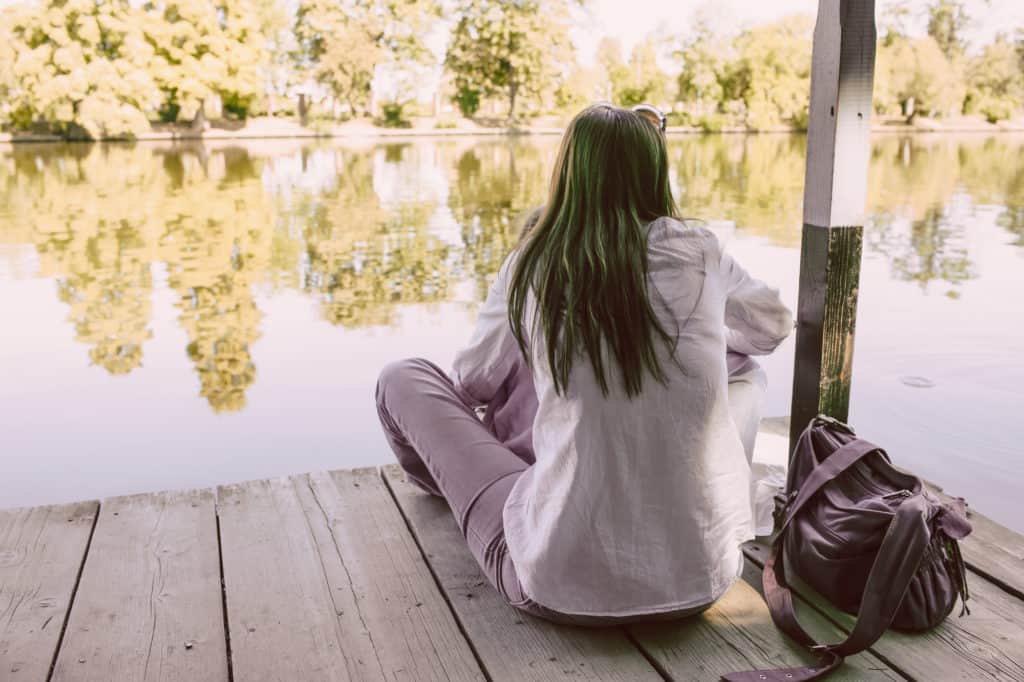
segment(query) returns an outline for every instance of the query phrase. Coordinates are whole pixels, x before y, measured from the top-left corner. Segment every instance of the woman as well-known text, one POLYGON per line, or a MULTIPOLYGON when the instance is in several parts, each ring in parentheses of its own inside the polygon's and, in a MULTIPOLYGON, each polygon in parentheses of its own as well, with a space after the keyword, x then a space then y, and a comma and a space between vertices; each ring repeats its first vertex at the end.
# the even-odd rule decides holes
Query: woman
POLYGON ((596 625, 681 617, 704 610, 723 595, 742 570, 741 542, 752 537, 749 463, 764 384, 763 372, 745 356, 770 353, 791 332, 792 317, 774 290, 752 278, 722 249, 712 232, 679 222, 670 189, 665 141, 657 126, 634 112, 602 104, 585 109, 569 124, 556 162, 547 202, 535 225, 504 263, 489 293, 468 347, 457 354, 451 377, 425 359, 396 362, 384 369, 377 387, 378 411, 388 440, 411 481, 448 501, 473 553, 493 585, 512 606, 557 622, 596 625), (482 422, 473 408, 488 407, 482 422))

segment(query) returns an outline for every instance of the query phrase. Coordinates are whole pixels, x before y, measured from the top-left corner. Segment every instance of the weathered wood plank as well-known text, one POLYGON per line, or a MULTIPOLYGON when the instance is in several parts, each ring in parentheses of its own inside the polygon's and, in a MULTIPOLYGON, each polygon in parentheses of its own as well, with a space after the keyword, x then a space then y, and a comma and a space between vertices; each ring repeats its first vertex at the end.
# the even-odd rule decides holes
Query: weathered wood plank
POLYGON ((393 499, 375 467, 350 471, 311 474, 296 480, 296 486, 306 478, 307 489, 298 488, 311 526, 319 544, 330 542, 349 582, 355 611, 372 636, 374 651, 382 669, 382 680, 403 677, 412 680, 483 680, 484 676, 393 499))
POLYGON ((217 530, 212 490, 189 490, 103 499, 52 680, 195 680, 228 680, 228 675, 219 568, 217 530))
MULTIPOLYGON (((961 618, 954 614, 932 630, 922 633, 887 632, 870 650, 915 679, 934 680, 1024 680, 1024 602, 1015 598, 983 579, 971 580, 970 615, 961 618)), ((812 605, 848 633, 855 619, 833 607, 817 593, 791 574, 791 586, 812 605)), ((745 553, 755 564, 762 566, 769 549, 767 542, 761 540, 745 544, 745 553)))
MULTIPOLYGON (((1001 525, 968 507, 968 517, 972 525, 972 533, 961 542, 962 553, 968 568, 1020 599, 1024 599, 1024 536, 1001 525)), ((929 488, 945 501, 952 499, 937 486, 929 483, 929 488)), ((971 579, 969 587, 974 585, 971 579)))
MULTIPOLYGON (((816 659, 803 647, 794 644, 774 625, 760 590, 760 569, 748 560, 744 573, 744 579, 739 581, 711 608, 698 616, 671 623, 637 625, 630 628, 635 640, 674 680, 699 681, 716 679, 724 673, 761 668, 780 668, 814 663, 816 659)), ((904 680, 903 676, 892 670, 871 653, 863 653, 849 658, 830 678, 837 680, 904 680)), ((805 603, 798 602, 797 611, 808 632, 825 642, 842 639, 842 632, 805 603)))
POLYGON ((391 498, 374 471, 348 474, 301 476, 220 487, 219 503, 226 600, 235 678, 241 680, 285 680, 482 679, 481 672, 422 561, 415 561, 418 552, 391 498))
POLYGON ((965 561, 970 569, 987 578, 1020 599, 1024 599, 1024 537, 982 515, 969 510, 968 516, 973 528, 972 534, 962 542, 962 550, 965 561))
POLYGON ((457 616, 491 678, 495 680, 560 680, 568 676, 591 680, 654 680, 662 679, 620 629, 588 629, 554 625, 519 612, 505 604, 486 580, 465 545, 465 541, 447 505, 441 500, 422 493, 406 482, 402 473, 395 465, 384 469, 384 476, 457 616))
POLYGON ((94 501, 0 511, 0 680, 45 680, 53 661, 91 535, 99 505, 94 501))

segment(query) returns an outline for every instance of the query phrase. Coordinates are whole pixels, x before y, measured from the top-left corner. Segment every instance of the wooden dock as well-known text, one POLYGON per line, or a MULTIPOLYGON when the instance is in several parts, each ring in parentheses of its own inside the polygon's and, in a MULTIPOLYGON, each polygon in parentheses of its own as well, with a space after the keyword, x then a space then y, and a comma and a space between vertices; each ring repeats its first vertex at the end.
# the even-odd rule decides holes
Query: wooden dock
MULTIPOLYGON (((310 474, 196 490, 155 493, 60 505, 0 511, 0 681, 55 681, 393 680, 715 680, 720 673, 760 666, 786 666, 812 660, 775 629, 758 590, 765 543, 748 544, 746 574, 717 605, 698 617, 671 623, 598 630, 555 626, 506 607, 478 570, 446 505, 406 484, 396 467, 310 474)), ((974 532, 962 548, 970 568, 971 616, 953 617, 932 632, 916 635, 889 633, 868 652, 849 659, 834 679, 1024 680, 1024 538, 974 513, 974 532)), ((817 636, 838 641, 852 622, 805 591, 802 616, 817 636)))

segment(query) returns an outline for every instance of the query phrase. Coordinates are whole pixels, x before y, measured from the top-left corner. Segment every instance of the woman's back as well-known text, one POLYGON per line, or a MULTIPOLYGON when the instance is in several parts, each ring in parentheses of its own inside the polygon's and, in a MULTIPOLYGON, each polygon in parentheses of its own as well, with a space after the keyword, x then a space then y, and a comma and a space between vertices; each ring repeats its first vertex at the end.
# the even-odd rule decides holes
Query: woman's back
MULTIPOLYGON (((611 373, 609 395, 603 395, 589 362, 576 362, 563 395, 555 392, 543 338, 530 338, 531 364, 539 406, 533 430, 536 464, 515 485, 504 510, 506 537, 523 586, 535 601, 560 612, 596 615, 626 615, 676 610, 715 600, 731 583, 740 568, 739 543, 753 537, 749 496, 749 466, 728 406, 725 318, 731 274, 736 274, 730 258, 724 261, 714 234, 667 218, 648 226, 648 294, 659 321, 676 341, 672 353, 660 343, 657 348, 667 382, 646 381, 641 392, 629 399, 617 375, 611 373)), ((787 310, 779 302, 755 327, 775 327, 783 339, 790 323, 787 310)), ((758 282, 768 302, 779 297, 758 282)))

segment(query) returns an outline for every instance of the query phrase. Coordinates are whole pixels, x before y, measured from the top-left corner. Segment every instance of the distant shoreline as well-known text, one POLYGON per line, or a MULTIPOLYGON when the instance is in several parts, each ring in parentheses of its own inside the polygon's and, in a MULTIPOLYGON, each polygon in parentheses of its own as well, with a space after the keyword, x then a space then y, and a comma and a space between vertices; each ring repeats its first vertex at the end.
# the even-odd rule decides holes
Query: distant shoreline
MULTIPOLYGON (((420 125, 408 128, 386 128, 359 121, 336 125, 322 129, 301 126, 293 120, 261 118, 252 120, 242 127, 234 130, 217 126, 225 124, 219 121, 201 132, 186 128, 154 130, 131 138, 103 138, 96 140, 72 140, 58 135, 0 133, 0 144, 10 144, 126 142, 189 142, 299 138, 312 139, 358 139, 436 137, 507 137, 561 135, 565 127, 554 125, 539 125, 520 128, 486 127, 468 123, 452 128, 436 128, 429 125, 420 125)), ((921 119, 913 124, 895 123, 891 121, 877 122, 872 126, 872 133, 890 134, 999 133, 1024 132, 1024 119, 1019 118, 994 124, 972 119, 945 122, 933 119, 921 119)), ((725 127, 717 131, 707 131, 695 126, 669 126, 666 133, 673 135, 795 134, 807 132, 802 129, 785 126, 754 130, 739 126, 725 127)))

